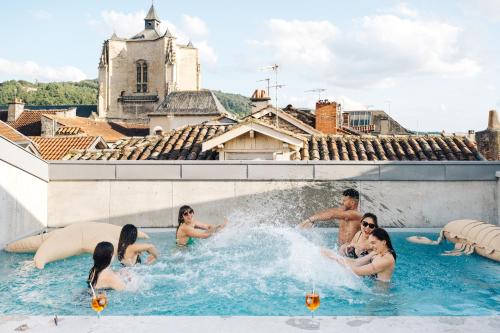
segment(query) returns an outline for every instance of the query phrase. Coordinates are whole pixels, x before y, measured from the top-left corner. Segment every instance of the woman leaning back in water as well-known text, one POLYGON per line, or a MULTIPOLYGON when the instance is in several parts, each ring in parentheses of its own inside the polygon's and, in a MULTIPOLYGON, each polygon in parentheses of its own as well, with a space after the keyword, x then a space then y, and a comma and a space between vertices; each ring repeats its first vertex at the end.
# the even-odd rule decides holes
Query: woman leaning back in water
POLYGON ((377 216, 371 213, 365 213, 362 217, 360 222, 361 228, 354 236, 352 240, 349 244, 344 244, 340 247, 339 252, 342 255, 351 258, 356 258, 364 256, 371 252, 372 250, 369 240, 369 237, 372 233, 374 229, 378 228, 378 221, 377 216))
POLYGON ((124 290, 126 286, 118 274, 109 267, 114 254, 114 247, 112 243, 108 242, 99 242, 96 247, 93 254, 93 258, 94 262, 93 266, 90 270, 87 282, 89 286, 96 290, 99 289, 107 289, 124 290))
POLYGON ((179 209, 178 220, 178 224, 176 234, 176 241, 177 245, 184 246, 190 245, 194 243, 194 239, 199 238, 203 239, 210 237, 214 233, 220 230, 226 226, 228 222, 226 218, 222 224, 214 225, 202 223, 194 219, 194 210, 190 206, 184 205, 179 209))
POLYGON ((136 264, 141 262, 140 254, 144 252, 150 253, 145 263, 150 264, 158 258, 158 252, 154 245, 146 243, 136 243, 137 237, 138 232, 136 227, 132 224, 128 224, 122 227, 118 244, 118 248, 117 252, 118 256, 118 259, 123 266, 132 266, 136 264))
POLYGON ((335 261, 344 266, 351 268, 353 272, 359 276, 368 276, 380 281, 387 282, 391 280, 395 268, 396 260, 396 253, 393 247, 388 233, 383 228, 376 228, 369 237, 370 244, 373 250, 365 256, 355 259, 342 257, 330 250, 326 249, 321 250, 322 255, 335 261))

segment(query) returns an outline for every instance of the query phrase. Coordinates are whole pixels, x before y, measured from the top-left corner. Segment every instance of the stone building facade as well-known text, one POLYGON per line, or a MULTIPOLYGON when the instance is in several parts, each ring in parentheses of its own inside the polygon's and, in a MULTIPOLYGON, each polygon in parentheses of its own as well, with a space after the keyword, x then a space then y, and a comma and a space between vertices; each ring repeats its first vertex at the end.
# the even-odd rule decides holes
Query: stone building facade
POLYGON ((171 34, 168 29, 163 33, 159 32, 160 21, 152 5, 145 19, 145 29, 131 38, 120 38, 115 34, 109 39, 104 42, 99 64, 99 79, 98 112, 99 118, 116 119, 126 120, 130 119, 147 121, 147 114, 153 112, 170 92, 177 91, 198 91, 200 87, 201 73, 198 49, 190 42, 186 45, 181 45, 176 42, 176 37, 171 34))

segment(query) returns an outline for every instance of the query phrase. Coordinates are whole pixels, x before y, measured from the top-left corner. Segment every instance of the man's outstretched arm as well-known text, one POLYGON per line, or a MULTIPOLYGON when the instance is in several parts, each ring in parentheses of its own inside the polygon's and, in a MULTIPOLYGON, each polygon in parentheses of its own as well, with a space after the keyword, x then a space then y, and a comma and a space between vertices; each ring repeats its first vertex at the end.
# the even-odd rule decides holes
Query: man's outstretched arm
POLYGON ((331 208, 326 210, 319 212, 309 217, 303 221, 297 226, 300 228, 309 228, 313 226, 316 221, 324 221, 334 219, 343 219, 348 220, 357 218, 359 214, 355 211, 351 210, 346 210, 342 208, 331 208))

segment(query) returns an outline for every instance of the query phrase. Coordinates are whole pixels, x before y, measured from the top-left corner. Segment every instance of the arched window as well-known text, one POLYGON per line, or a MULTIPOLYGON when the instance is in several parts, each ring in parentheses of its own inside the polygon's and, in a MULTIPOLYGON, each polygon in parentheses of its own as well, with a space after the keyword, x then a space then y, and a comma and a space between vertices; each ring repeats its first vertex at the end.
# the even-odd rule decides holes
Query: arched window
POLYGON ((138 93, 146 93, 148 89, 147 86, 148 79, 147 70, 147 64, 144 60, 140 60, 136 62, 136 68, 137 82, 136 89, 138 93))

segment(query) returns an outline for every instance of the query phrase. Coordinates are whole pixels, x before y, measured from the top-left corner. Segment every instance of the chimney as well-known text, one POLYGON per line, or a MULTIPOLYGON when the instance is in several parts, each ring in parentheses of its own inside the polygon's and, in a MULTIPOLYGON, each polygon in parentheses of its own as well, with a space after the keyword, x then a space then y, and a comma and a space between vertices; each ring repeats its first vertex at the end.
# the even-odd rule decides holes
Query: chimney
POLYGON ((491 130, 496 130, 500 129, 500 124, 496 110, 491 110, 489 111, 488 124, 488 129, 491 130))
POLYGON ((8 117, 7 121, 9 122, 13 122, 17 120, 23 112, 24 110, 24 104, 21 99, 15 97, 14 101, 8 104, 8 117))
POLYGON ((267 94, 265 90, 261 90, 257 89, 258 90, 255 90, 250 100, 252 105, 251 114, 252 112, 252 114, 261 110, 265 108, 269 105, 270 98, 267 94))
POLYGON ((335 102, 330 102, 327 100, 321 100, 316 103, 316 108, 315 115, 316 119, 315 124, 315 128, 325 134, 337 134, 338 123, 341 119, 340 118, 340 105, 335 102))
POLYGON ((478 149, 483 156, 488 160, 500 160, 500 123, 498 119, 497 111, 491 110, 488 117, 488 127, 485 131, 476 132, 475 137, 477 143, 478 149))

